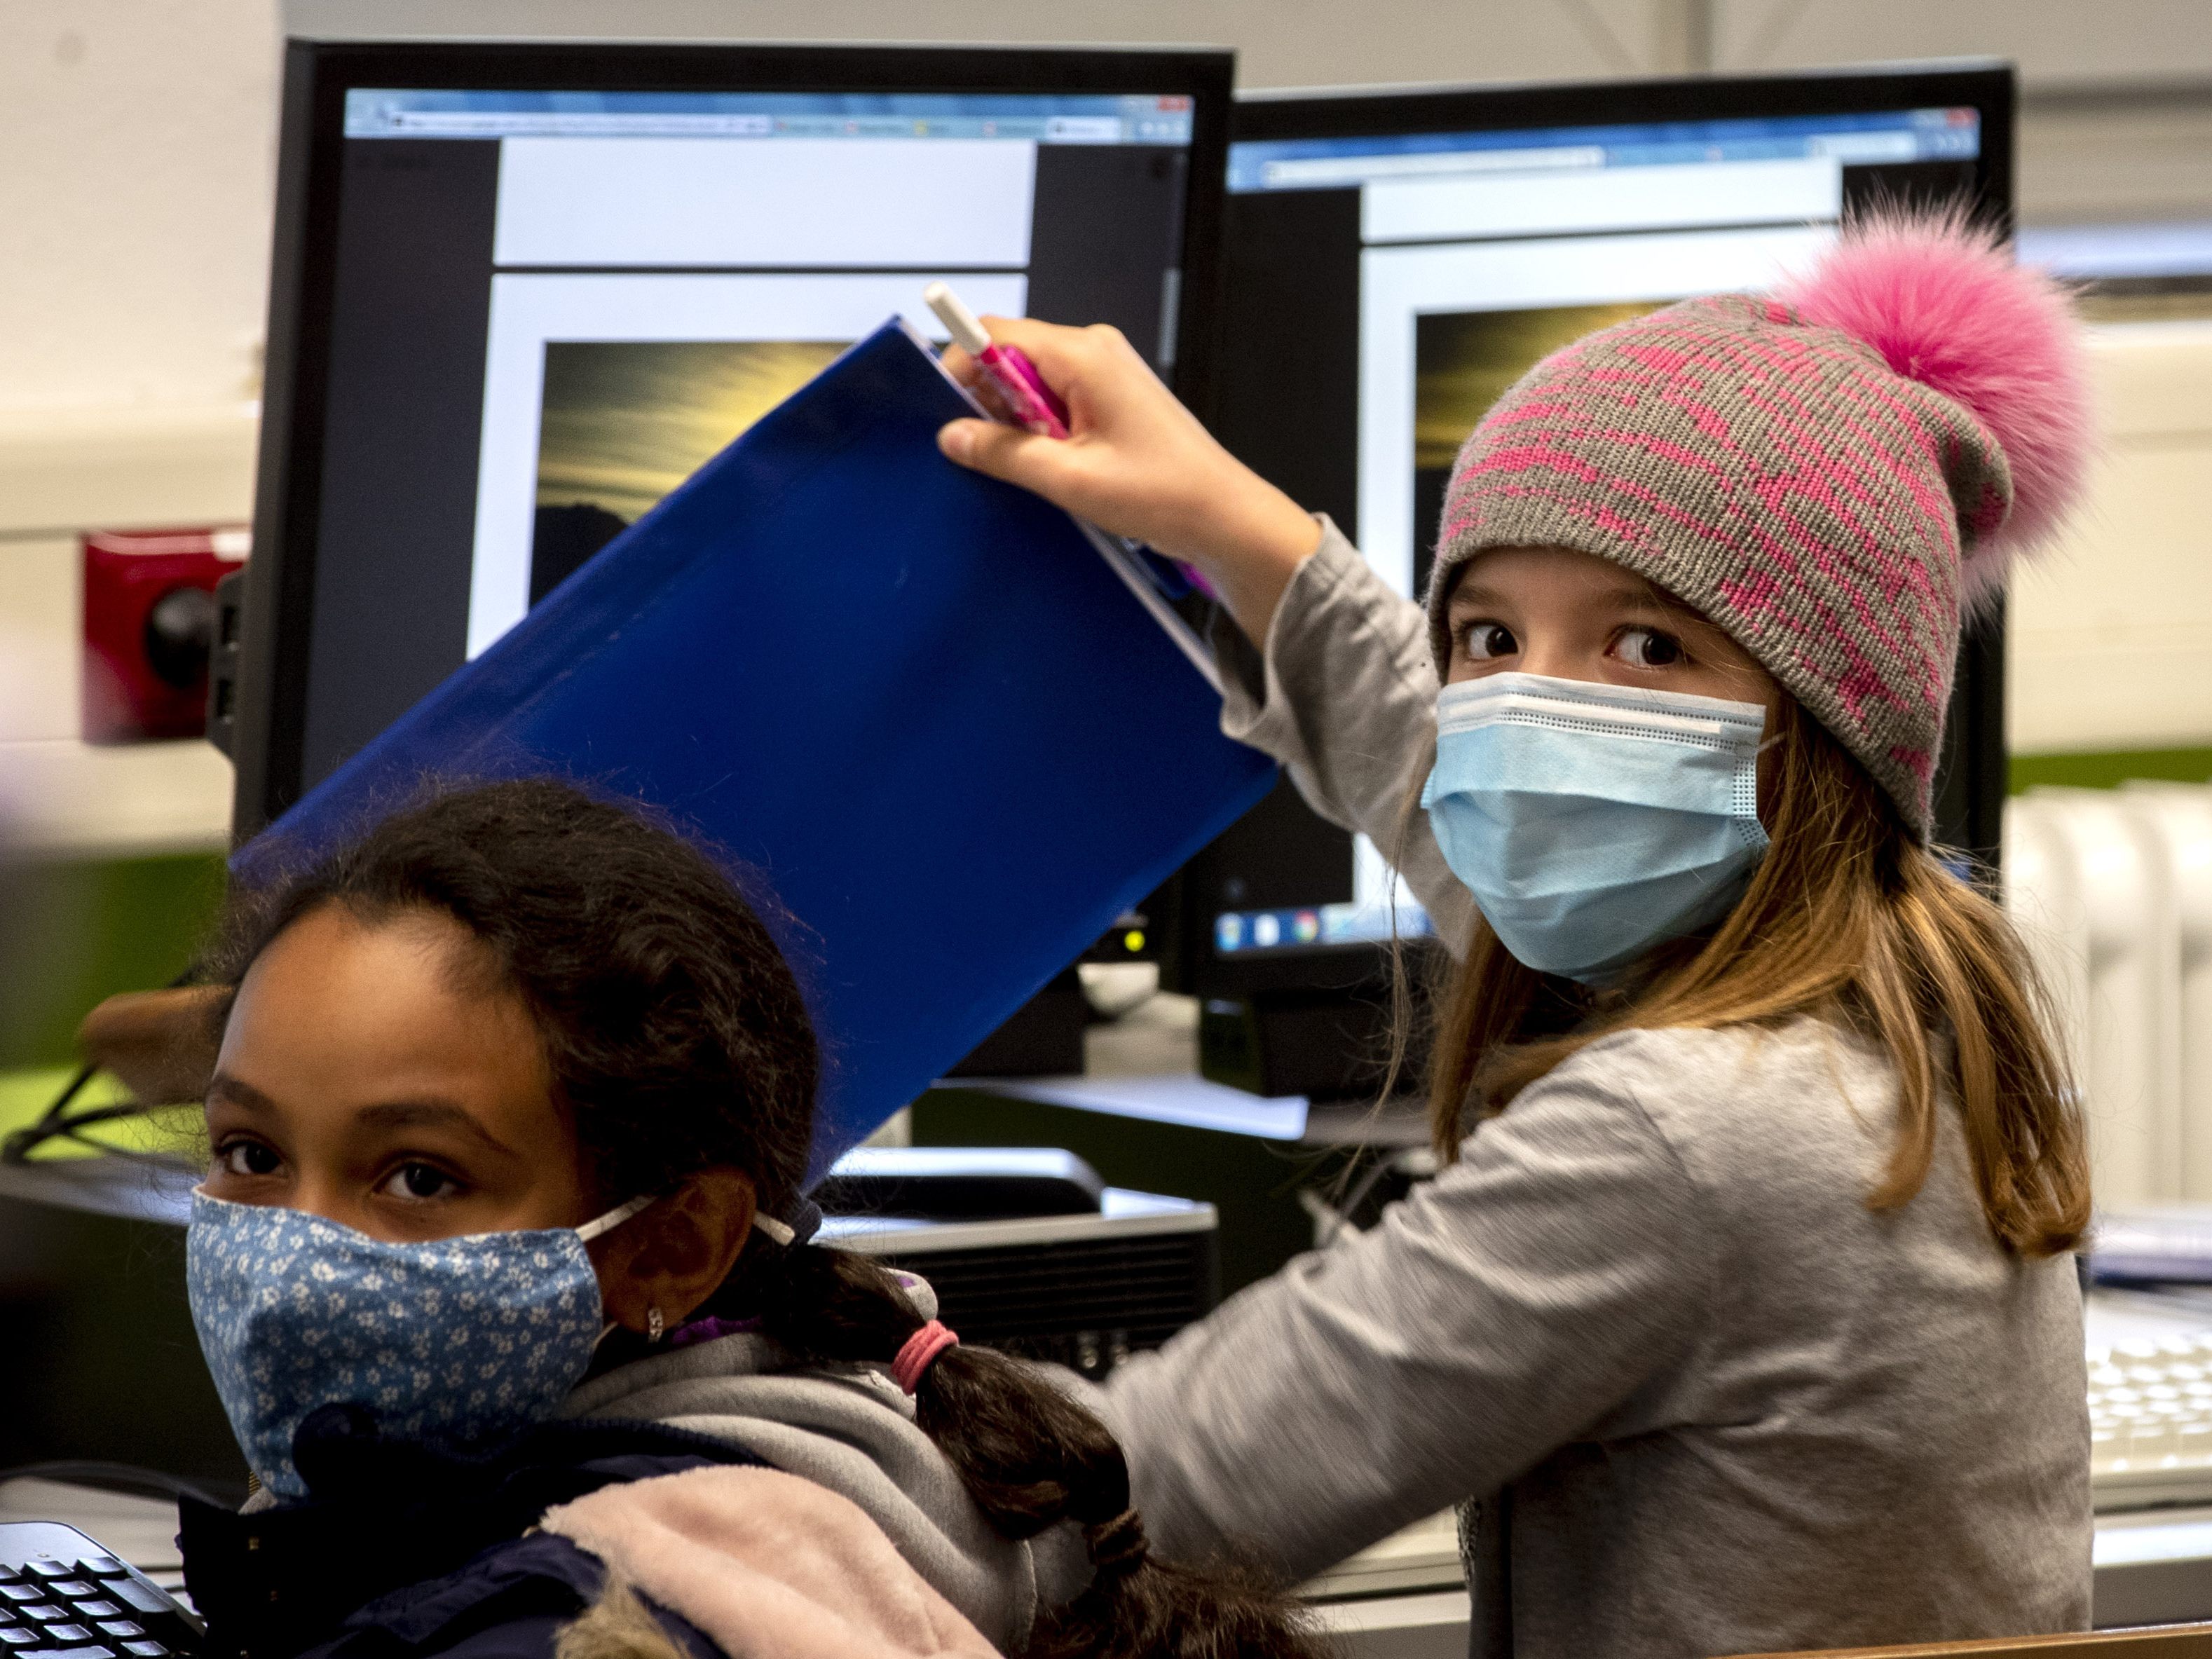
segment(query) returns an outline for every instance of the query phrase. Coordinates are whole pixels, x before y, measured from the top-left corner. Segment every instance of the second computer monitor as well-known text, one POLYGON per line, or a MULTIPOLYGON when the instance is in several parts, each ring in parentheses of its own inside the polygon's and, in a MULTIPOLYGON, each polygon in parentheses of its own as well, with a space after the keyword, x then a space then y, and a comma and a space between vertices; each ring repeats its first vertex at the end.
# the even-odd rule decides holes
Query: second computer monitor
MULTIPOLYGON (((1392 587, 1411 598, 1425 586, 1445 487, 1457 448, 1492 401, 1540 357, 1581 335, 1687 296, 1765 285, 1830 242, 1847 210, 1880 201, 1957 201, 2008 229, 2013 102, 2011 71, 1986 65, 1856 74, 1577 86, 1253 96, 1238 102, 1230 143, 1224 330, 1216 430, 1233 451, 1308 507, 1330 514, 1392 587)), ((1205 962, 1376 938, 1393 925, 1387 868, 1376 850, 1322 823, 1285 786, 1187 872, 1183 919, 1202 985, 1205 962)), ((1986 634, 1965 653, 1938 830, 1950 843, 1992 851, 2002 783, 2001 652, 1986 634)), ((1396 925, 1419 914, 1400 894, 1396 925)))

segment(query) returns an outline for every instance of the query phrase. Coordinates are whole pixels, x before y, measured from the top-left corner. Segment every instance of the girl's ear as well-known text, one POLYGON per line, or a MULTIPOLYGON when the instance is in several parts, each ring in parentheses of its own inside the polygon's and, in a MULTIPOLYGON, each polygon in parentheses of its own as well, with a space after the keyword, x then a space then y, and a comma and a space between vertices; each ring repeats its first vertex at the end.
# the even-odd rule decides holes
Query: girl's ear
POLYGON ((606 1317, 631 1330, 650 1334, 657 1309, 663 1330, 678 1325, 710 1297, 727 1276, 748 1240, 756 1212, 756 1189, 750 1178, 733 1168, 717 1166, 696 1172, 671 1194, 588 1246, 598 1273, 606 1317))

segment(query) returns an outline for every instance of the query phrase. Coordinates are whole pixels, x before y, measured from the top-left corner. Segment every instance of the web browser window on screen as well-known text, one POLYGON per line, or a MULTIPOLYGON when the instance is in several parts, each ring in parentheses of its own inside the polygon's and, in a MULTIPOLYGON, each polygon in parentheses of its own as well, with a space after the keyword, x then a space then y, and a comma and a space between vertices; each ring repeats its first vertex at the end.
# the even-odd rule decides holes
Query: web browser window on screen
MULTIPOLYGON (((1449 474, 1458 447, 1498 395, 1542 356, 1590 331, 1697 294, 1763 288, 1829 244, 1848 205, 1908 193, 1919 199, 1972 191, 1980 141, 1978 112, 1966 107, 1777 118, 1237 143, 1230 150, 1232 241, 1275 252, 1271 264, 1286 272, 1270 304, 1236 306, 1231 365, 1266 362, 1275 353, 1308 365, 1297 406, 1347 411, 1347 428, 1317 421, 1277 432, 1262 407, 1293 402, 1284 386, 1254 379, 1230 393, 1227 423, 1244 459, 1346 525, 1369 562, 1400 593, 1417 597, 1425 587, 1449 474), (1310 337, 1338 319, 1357 347, 1337 354, 1310 337), (1310 251, 1294 267, 1279 252, 1296 245, 1310 251)), ((1219 914, 1212 943, 1219 952, 1371 939, 1423 930, 1425 921, 1371 841, 1356 838, 1352 902, 1219 914)))
POLYGON ((462 660, 489 647, 563 577, 853 342, 898 314, 930 338, 945 337, 921 289, 942 277, 978 311, 1115 324, 1164 372, 1175 363, 1193 111, 1178 95, 518 92, 354 88, 348 92, 323 497, 303 782, 317 780, 462 660), (387 630, 362 628, 380 593, 400 589, 451 596, 425 611, 422 661, 393 673, 387 630), (403 486, 434 533, 399 538, 380 531, 377 492, 403 486), (426 429, 450 435, 426 454, 426 429))

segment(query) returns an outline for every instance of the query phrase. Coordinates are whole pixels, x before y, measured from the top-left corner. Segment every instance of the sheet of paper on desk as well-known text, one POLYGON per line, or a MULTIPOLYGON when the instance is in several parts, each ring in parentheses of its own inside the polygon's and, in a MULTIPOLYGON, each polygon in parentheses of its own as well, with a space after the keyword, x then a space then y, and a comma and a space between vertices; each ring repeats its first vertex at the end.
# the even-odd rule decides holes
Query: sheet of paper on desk
POLYGON ((817 1175, 967 1052, 1270 786, 1273 763, 1219 735, 1219 701, 1186 629, 1062 511, 944 460, 934 437, 944 421, 977 411, 917 337, 894 321, 867 338, 746 432, 236 856, 248 877, 283 848, 325 848, 388 807, 423 775, 477 780, 550 771, 659 805, 696 826, 763 878, 799 925, 778 927, 829 1053, 812 1164, 817 1175))
POLYGON ((945 1082, 944 1086, 1146 1121, 1286 1141, 1297 1141, 1306 1133, 1310 1103, 1304 1097, 1263 1097, 1192 1074, 1129 1077, 1048 1077, 1010 1079, 963 1078, 945 1082))

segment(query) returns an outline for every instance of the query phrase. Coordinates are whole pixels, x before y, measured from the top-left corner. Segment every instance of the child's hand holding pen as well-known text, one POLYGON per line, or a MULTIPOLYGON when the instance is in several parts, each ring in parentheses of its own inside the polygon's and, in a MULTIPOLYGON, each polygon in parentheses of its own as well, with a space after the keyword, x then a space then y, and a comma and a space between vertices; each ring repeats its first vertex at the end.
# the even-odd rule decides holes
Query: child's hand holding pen
MULTIPOLYGON (((1072 327, 989 316, 981 320, 994 344, 1018 347, 1065 409, 1069 437, 1061 440, 976 418, 954 421, 942 429, 939 443, 951 459, 1024 487, 1110 532, 1138 539, 1201 574, 1248 635, 1263 645, 1275 607, 1292 575, 1321 539, 1316 520, 1286 495, 1228 453, 1164 386, 1117 329, 1072 327)), ((972 354, 956 343, 943 356, 946 369, 1010 421, 1023 417, 972 354)))

